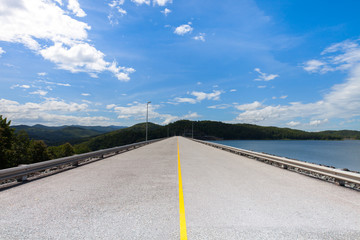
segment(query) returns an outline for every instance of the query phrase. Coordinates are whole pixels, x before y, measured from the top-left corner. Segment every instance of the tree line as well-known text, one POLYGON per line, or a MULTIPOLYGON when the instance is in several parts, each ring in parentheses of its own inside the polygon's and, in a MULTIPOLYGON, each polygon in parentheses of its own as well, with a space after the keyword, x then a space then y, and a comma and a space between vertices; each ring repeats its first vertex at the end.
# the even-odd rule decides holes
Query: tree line
MULTIPOLYGON (((10 121, 0 115, 0 169, 17 166, 20 164, 29 164, 52 159, 58 158, 99 150, 138 142, 145 141, 145 123, 137 124, 131 127, 120 129, 93 137, 73 146, 67 142, 59 146, 48 146, 41 140, 33 140, 29 138, 26 132, 22 131, 14 132, 14 129, 10 128, 10 121)), ((286 128, 270 127, 266 127, 249 124, 231 124, 213 121, 198 121, 180 120, 164 126, 151 123, 148 124, 149 132, 148 140, 173 136, 179 136, 192 137, 204 140, 278 140, 282 139, 297 140, 330 140, 353 139, 360 139, 360 131, 337 131, 309 132, 286 128)))
POLYGON ((41 140, 31 140, 28 135, 25 131, 20 131, 15 134, 15 130, 10 127, 11 121, 9 121, 0 114, 0 169, 15 167, 22 164, 29 164, 73 155, 75 153, 74 149, 72 145, 68 143, 63 144, 59 146, 53 146, 49 147, 41 140))

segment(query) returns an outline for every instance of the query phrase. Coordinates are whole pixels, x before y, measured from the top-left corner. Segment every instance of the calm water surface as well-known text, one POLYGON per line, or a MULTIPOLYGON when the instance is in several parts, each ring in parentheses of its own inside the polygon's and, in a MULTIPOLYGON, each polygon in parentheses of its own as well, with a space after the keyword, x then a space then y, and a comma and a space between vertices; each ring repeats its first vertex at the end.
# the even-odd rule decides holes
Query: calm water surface
POLYGON ((288 140, 228 140, 226 141, 212 141, 214 142, 234 147, 258 152, 262 152, 284 157, 301 160, 303 161, 331 166, 338 168, 347 168, 354 171, 360 171, 360 141, 356 140, 340 141, 320 141, 310 140, 306 141, 288 140))

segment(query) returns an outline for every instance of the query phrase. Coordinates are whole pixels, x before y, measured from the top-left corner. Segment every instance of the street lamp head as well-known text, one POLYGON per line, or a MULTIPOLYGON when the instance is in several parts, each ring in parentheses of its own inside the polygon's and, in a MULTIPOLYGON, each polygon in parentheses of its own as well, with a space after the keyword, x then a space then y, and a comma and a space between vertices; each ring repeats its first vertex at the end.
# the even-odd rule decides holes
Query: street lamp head
POLYGON ((148 101, 147 104, 150 104, 151 102, 152 101, 148 101))

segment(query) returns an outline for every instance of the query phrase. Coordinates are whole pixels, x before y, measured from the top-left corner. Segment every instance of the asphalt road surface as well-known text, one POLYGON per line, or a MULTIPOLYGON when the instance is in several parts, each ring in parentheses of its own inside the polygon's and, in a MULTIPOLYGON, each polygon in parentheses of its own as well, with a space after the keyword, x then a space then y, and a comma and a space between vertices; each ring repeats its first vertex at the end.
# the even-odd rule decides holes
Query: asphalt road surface
POLYGON ((0 192, 0 239, 180 239, 178 155, 177 142, 179 143, 186 226, 187 239, 360 239, 360 192, 348 189, 249 159, 182 138, 174 137, 96 162, 54 175, 29 182, 0 192))

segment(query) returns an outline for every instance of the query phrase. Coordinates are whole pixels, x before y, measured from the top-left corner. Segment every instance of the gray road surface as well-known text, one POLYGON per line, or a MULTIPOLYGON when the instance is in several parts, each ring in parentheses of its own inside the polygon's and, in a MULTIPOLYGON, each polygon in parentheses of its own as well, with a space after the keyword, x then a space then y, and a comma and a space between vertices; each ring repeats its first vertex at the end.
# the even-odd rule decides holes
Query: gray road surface
MULTIPOLYGON (((170 138, 144 147, 58 174, 31 182, 0 192, 0 239, 180 239, 179 218, 177 160, 177 138, 170 138)), ((325 182, 304 176, 181 138, 179 138, 183 185, 188 239, 360 239, 360 193, 325 182)))

